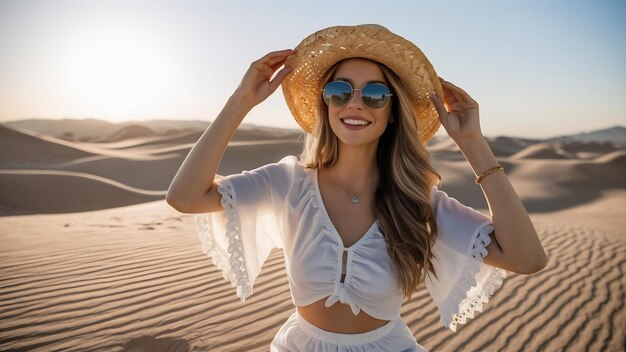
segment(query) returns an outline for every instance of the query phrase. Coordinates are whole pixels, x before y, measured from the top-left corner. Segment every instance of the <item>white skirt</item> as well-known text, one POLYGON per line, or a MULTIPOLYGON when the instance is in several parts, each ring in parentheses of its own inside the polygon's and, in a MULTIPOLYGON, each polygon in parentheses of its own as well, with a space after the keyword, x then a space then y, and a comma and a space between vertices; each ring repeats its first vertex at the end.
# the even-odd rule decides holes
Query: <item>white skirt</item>
POLYGON ((405 322, 401 318, 393 320, 378 328, 364 333, 350 334, 335 333, 321 329, 307 321, 296 310, 281 327, 272 341, 270 348, 270 352, 302 352, 314 351, 325 352, 329 351, 336 352, 368 352, 372 351, 389 352, 428 352, 423 346, 419 345, 405 322))

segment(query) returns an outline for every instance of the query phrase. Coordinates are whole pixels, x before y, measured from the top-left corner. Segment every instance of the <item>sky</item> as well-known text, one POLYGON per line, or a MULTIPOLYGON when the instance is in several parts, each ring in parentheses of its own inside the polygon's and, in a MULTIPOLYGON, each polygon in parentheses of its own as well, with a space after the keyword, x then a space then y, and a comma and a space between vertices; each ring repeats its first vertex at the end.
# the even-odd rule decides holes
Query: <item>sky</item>
MULTIPOLYGON (((252 62, 272 51, 293 48, 307 35, 329 26, 377 23, 413 42, 422 50, 440 76, 463 89, 479 103, 481 130, 486 137, 499 135, 538 138, 582 132, 626 124, 626 1, 475 0, 437 1, 384 1, 320 0, 313 2, 291 1, 201 1, 125 0, 121 1, 63 0, 0 0, 0 122, 32 118, 97 118, 115 122, 152 119, 213 120, 236 88, 252 62)), ((286 128, 299 128, 289 111, 280 88, 245 117, 243 123, 286 128)), ((442 126, 437 135, 446 134, 442 126)))

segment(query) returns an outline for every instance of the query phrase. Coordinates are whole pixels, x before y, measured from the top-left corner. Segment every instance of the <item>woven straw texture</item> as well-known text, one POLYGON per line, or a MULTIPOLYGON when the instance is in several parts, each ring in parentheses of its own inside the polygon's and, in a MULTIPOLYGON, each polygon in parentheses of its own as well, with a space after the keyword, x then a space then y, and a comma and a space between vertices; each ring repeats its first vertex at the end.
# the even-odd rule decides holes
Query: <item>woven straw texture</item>
POLYGON ((295 70, 281 83, 287 105, 298 124, 308 133, 312 133, 316 119, 320 116, 319 105, 322 99, 321 92, 321 80, 324 73, 335 63, 346 58, 363 57, 380 62, 395 72, 401 79, 407 90, 415 117, 420 140, 425 145, 440 127, 437 110, 428 97, 428 92, 435 92, 439 97, 443 97, 443 91, 437 75, 433 67, 421 50, 414 44, 402 37, 391 32, 383 26, 372 24, 353 26, 336 26, 323 29, 308 36, 295 48, 297 52, 286 60, 285 67, 291 67, 295 70))

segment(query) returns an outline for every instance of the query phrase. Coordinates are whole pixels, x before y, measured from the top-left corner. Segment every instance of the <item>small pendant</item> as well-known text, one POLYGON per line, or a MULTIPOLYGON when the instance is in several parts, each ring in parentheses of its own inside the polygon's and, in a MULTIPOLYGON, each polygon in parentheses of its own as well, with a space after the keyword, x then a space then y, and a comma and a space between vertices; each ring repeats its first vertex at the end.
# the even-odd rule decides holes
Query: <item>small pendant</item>
POLYGON ((353 204, 354 203, 357 203, 358 201, 358 199, 355 195, 352 199, 353 204))

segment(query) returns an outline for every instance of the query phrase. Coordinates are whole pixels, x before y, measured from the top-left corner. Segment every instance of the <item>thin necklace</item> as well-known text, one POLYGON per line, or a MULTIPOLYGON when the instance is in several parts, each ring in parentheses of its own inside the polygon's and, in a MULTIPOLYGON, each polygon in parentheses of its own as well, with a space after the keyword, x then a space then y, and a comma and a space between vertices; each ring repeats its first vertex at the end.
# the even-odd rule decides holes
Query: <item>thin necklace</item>
POLYGON ((345 183, 345 182, 337 177, 341 182, 342 183, 343 183, 345 187, 349 192, 352 196, 352 203, 355 204, 358 202, 358 198, 349 188, 345 183))

